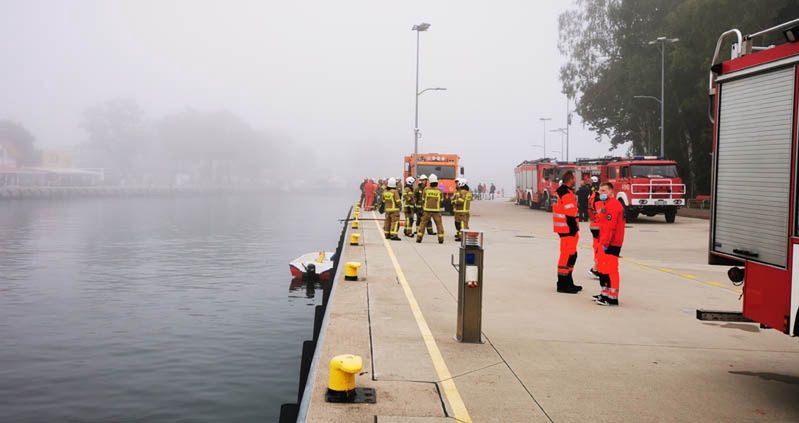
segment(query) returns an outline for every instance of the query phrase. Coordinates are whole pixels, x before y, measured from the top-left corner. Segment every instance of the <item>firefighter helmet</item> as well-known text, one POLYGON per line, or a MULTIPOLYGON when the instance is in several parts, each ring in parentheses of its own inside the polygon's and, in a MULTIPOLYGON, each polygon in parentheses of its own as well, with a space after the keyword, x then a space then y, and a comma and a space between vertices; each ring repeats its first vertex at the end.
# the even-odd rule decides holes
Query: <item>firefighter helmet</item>
POLYGON ((428 178, 425 174, 421 174, 423 175, 420 175, 418 179, 421 181, 423 180, 427 180, 428 178))
POLYGON ((396 178, 392 178, 394 177, 390 178, 389 178, 387 182, 387 186, 390 188, 396 188, 397 182, 396 178))
POLYGON ((430 183, 436 183, 438 182, 438 178, 435 174, 431 174, 428 178, 430 183))
POLYGON ((596 176, 592 176, 591 179, 592 183, 597 183, 599 182, 599 178, 596 176))
POLYGON ((464 187, 466 186, 468 182, 467 179, 463 178, 459 178, 457 181, 457 185, 460 189, 460 187, 464 187))
POLYGON ((406 178, 406 184, 408 185, 412 185, 415 181, 415 179, 411 176, 410 176, 406 178))

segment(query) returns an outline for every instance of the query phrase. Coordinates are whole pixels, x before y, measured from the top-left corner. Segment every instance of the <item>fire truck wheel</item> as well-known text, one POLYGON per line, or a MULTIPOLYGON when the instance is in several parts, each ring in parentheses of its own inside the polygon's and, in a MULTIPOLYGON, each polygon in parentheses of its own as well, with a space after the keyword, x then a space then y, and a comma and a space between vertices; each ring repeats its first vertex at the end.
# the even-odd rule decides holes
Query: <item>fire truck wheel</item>
POLYGON ((532 209, 536 208, 535 203, 533 203, 531 196, 528 195, 526 205, 531 209, 532 209))
POLYGON ((634 210, 626 205, 623 199, 619 200, 624 210, 624 212, 625 220, 629 222, 635 221, 638 217, 640 213, 636 210, 634 210))
POLYGON ((665 212, 665 218, 667 223, 674 223, 676 218, 677 210, 675 209, 670 209, 665 212))

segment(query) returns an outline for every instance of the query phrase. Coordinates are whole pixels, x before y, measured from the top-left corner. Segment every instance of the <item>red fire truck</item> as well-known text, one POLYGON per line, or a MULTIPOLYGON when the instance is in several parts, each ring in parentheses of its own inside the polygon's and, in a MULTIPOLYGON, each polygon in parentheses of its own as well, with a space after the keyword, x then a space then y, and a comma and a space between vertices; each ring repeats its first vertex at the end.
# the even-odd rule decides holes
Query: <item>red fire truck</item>
POLYGON ((605 166, 605 173, 599 180, 613 183, 617 198, 625 207, 626 216, 628 220, 635 220, 641 213, 649 217, 664 213, 666 222, 671 223, 675 221, 677 210, 685 204, 685 186, 679 176, 676 162, 652 156, 639 156, 631 158, 617 159, 608 162, 605 166))
POLYGON ((714 264, 736 265, 727 272, 734 284, 743 284, 743 313, 732 312, 725 316, 714 312, 698 310, 697 317, 703 320, 734 320, 735 315, 794 336, 799 335, 799 212, 797 190, 797 131, 799 56, 799 19, 757 33, 745 36, 735 29, 723 33, 717 43, 711 67, 709 89, 714 111, 711 119, 714 123, 712 182, 712 202, 709 247, 709 263, 714 264), (716 64, 721 49, 730 35, 735 37, 731 59, 716 64), (774 36, 783 33, 788 42, 773 46, 774 36), (770 47, 755 47, 754 42, 765 42, 770 47))
POLYGON ((552 194, 557 190, 559 181, 562 174, 569 170, 575 171, 575 165, 572 163, 561 163, 549 158, 543 158, 530 161, 525 161, 516 166, 514 170, 516 185, 516 204, 522 205, 526 205, 531 208, 543 208, 548 211, 551 211, 552 205, 552 194))

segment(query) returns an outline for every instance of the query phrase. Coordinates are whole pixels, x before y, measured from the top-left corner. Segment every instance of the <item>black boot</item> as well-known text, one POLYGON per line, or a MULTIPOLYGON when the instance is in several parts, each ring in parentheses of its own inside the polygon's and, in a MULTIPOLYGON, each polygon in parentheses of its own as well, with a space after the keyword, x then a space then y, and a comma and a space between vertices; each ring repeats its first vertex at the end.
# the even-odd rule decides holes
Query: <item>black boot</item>
POLYGON ((572 289, 576 289, 576 292, 582 291, 583 287, 579 285, 575 285, 573 279, 572 273, 570 272, 566 278, 570 287, 572 287, 572 289))
POLYGON ((558 275, 557 292, 562 293, 575 294, 580 291, 574 285, 569 283, 568 276, 558 275))

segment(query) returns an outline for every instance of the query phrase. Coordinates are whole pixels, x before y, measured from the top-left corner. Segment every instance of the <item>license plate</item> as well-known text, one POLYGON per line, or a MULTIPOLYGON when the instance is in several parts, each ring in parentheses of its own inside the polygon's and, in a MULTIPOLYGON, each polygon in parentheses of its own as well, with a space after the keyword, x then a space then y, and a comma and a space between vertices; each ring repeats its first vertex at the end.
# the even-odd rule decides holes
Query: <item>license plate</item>
POLYGON ((656 205, 666 205, 666 201, 664 200, 656 200, 656 205))

